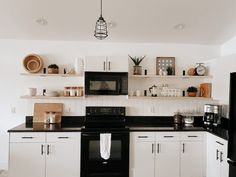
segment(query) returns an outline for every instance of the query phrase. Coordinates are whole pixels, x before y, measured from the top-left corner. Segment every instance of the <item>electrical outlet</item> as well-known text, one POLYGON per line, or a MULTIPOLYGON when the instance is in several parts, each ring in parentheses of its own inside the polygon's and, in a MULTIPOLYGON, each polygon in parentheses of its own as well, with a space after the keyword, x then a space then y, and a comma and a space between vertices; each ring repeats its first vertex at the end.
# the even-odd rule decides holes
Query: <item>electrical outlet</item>
POLYGON ((14 114, 16 113, 16 107, 11 107, 11 113, 14 114))

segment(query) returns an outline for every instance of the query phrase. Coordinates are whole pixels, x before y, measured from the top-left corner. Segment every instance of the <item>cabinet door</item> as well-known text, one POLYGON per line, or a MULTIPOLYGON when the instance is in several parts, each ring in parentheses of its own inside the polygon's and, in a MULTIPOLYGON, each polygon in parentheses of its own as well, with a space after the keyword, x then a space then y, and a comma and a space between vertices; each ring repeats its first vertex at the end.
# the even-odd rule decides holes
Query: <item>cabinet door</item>
POLYGON ((128 58, 126 57, 112 56, 108 56, 107 59, 107 71, 110 72, 128 72, 128 58))
POLYGON ((221 144, 219 159, 221 168, 220 176, 223 177, 228 177, 229 175, 229 165, 227 161, 227 150, 228 146, 227 141, 226 141, 222 139, 219 140, 221 144))
POLYGON ((80 133, 48 133, 47 136, 47 145, 46 166, 46 177, 79 177, 80 175, 80 133))
POLYGON ((106 58, 105 56, 89 56, 85 57, 85 71, 103 72, 105 72, 107 67, 106 58))
POLYGON ((134 132, 130 134, 130 177, 154 177, 154 161, 155 157, 154 152, 154 139, 155 133, 151 132, 134 132))
POLYGON ((203 177, 203 165, 202 167, 203 161, 203 141, 185 141, 181 142, 181 177, 203 177))
POLYGON ((207 134, 207 158, 206 167, 207 177, 220 177, 220 164, 219 166, 220 151, 217 147, 216 144, 216 140, 213 135, 209 134, 207 134))
POLYGON ((43 144, 39 143, 23 143, 20 142, 16 143, 10 143, 9 156, 9 177, 45 177, 45 156, 43 152, 43 144))
POLYGON ((176 141, 177 142, 173 141, 174 142, 168 141, 170 142, 158 142, 156 146, 156 152, 157 154, 155 160, 155 177, 179 177, 180 167, 179 158, 180 160, 180 142, 176 141))

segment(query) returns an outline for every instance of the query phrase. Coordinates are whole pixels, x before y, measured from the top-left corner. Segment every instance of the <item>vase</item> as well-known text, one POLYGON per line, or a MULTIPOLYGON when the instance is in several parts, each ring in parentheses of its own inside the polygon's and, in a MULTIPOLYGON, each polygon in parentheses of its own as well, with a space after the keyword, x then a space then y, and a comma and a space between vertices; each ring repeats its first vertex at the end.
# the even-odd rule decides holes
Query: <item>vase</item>
POLYGON ((84 63, 82 58, 77 57, 76 59, 75 57, 74 65, 74 69, 76 74, 82 75, 84 70, 84 63))
POLYGON ((188 92, 188 96, 191 97, 196 97, 196 94, 198 93, 194 92, 188 92))
POLYGON ((142 66, 133 66, 133 75, 142 75, 142 66))

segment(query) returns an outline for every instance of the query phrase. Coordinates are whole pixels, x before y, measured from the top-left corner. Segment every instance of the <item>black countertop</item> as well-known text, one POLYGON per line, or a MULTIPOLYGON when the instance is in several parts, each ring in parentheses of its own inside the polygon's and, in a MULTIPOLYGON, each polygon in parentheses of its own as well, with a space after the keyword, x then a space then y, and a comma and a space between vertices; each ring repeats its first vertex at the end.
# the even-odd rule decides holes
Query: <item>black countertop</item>
MULTIPOLYGON (((173 119, 170 117, 126 117, 126 128, 128 128, 130 132, 139 131, 206 131, 213 134, 226 140, 228 140, 228 130, 224 127, 221 126, 212 128, 212 129, 205 129, 201 121, 195 118, 195 124, 191 126, 186 126, 173 124, 173 122, 169 121, 173 119)), ((79 132, 83 131, 83 118, 81 117, 73 117, 73 119, 68 119, 68 117, 65 119, 70 120, 70 121, 64 122, 63 120, 61 124, 51 124, 37 123, 33 123, 30 121, 25 121, 28 123, 24 123, 9 130, 7 131, 11 133, 14 132, 79 132), (76 119, 76 121, 71 121, 71 120, 76 119)))

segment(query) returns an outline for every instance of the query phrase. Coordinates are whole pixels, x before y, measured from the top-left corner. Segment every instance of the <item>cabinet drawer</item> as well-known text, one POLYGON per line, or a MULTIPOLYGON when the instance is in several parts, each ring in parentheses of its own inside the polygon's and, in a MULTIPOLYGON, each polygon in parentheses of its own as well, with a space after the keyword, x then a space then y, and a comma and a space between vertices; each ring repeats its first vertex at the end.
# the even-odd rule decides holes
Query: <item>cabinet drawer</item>
POLYGON ((45 133, 10 133, 10 142, 18 142, 25 143, 23 142, 28 143, 40 142, 44 143, 45 141, 45 133))
POLYGON ((203 140, 204 138, 204 133, 202 132, 182 132, 181 135, 181 140, 188 141, 188 140, 192 141, 197 140, 203 140))
POLYGON ((77 132, 78 133, 66 133, 62 132, 64 133, 48 133, 46 134, 46 138, 47 142, 69 142, 77 140, 79 140, 81 134, 77 132))
POLYGON ((179 141, 180 139, 180 134, 176 132, 161 132, 159 133, 160 132, 156 133, 156 141, 179 141))
POLYGON ((153 132, 132 132, 131 134, 132 138, 136 141, 154 141, 155 139, 155 133, 153 132))

